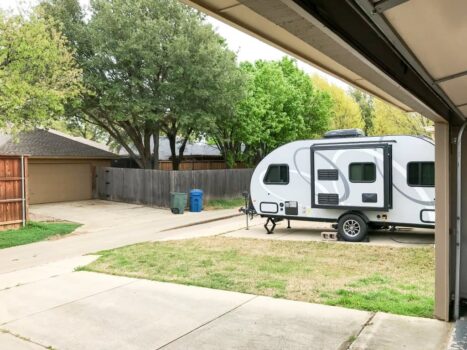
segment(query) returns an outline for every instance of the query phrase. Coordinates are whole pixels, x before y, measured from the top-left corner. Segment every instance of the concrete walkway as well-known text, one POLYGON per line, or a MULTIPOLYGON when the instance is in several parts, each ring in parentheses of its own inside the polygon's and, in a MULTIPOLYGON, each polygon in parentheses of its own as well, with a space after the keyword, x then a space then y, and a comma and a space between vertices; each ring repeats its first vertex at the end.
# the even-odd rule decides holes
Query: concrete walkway
POLYGON ((87 272, 72 272, 73 265, 87 264, 92 257, 83 257, 52 264, 34 268, 9 274, 21 273, 24 284, 0 289, 0 349, 43 349, 50 346, 54 349, 195 349, 368 349, 376 350, 383 349, 439 350, 445 348, 450 332, 450 324, 434 320, 398 316, 380 313, 374 314, 368 312, 211 289, 142 280, 87 272), (47 278, 47 266, 56 274, 47 278))

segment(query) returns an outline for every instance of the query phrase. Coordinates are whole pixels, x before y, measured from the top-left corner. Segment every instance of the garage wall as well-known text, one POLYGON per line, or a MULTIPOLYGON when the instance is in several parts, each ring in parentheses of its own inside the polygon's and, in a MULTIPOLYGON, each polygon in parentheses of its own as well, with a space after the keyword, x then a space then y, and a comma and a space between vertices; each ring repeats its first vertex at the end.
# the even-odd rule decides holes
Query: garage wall
POLYGON ((31 159, 29 165, 29 195, 31 204, 84 200, 93 199, 95 187, 94 180, 95 168, 98 166, 110 166, 110 160, 90 160, 82 159, 78 160, 72 159, 31 159))

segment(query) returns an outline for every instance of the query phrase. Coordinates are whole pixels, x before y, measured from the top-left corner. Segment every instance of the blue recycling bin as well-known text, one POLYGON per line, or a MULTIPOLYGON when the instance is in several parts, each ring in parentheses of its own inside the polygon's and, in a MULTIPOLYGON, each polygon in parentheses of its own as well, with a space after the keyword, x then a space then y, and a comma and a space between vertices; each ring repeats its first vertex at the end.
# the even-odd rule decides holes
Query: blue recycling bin
POLYGON ((203 191, 199 189, 194 189, 190 191, 190 211, 193 212, 201 212, 203 209, 203 191))

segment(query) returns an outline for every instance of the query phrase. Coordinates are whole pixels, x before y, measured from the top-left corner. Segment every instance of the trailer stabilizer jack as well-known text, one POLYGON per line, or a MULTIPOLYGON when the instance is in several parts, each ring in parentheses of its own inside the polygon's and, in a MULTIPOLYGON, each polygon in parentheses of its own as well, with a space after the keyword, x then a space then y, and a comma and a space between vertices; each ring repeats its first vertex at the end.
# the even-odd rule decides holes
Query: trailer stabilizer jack
POLYGON ((276 220, 275 222, 274 218, 267 218, 267 220, 264 226, 267 232, 267 234, 273 234, 276 226, 276 220), (269 225, 271 223, 272 225, 269 229, 269 225))

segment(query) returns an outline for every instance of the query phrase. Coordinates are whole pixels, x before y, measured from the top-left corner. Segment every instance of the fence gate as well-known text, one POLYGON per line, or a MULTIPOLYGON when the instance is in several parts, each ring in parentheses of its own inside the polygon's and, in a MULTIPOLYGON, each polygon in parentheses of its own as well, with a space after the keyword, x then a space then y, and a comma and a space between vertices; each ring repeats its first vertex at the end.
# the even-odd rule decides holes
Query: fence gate
POLYGON ((8 156, 0 155, 0 230, 18 228, 25 225, 28 216, 27 185, 27 158, 23 156, 8 156))

